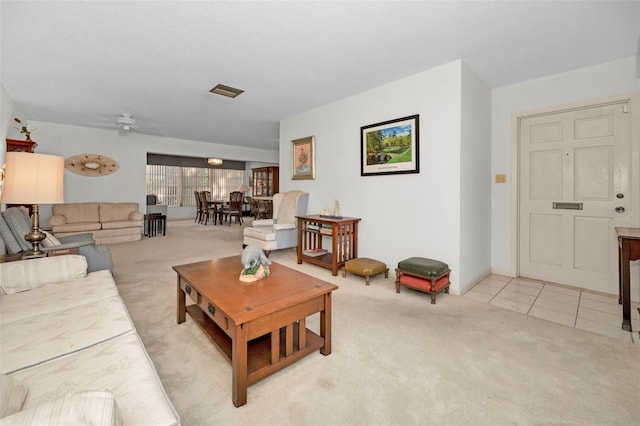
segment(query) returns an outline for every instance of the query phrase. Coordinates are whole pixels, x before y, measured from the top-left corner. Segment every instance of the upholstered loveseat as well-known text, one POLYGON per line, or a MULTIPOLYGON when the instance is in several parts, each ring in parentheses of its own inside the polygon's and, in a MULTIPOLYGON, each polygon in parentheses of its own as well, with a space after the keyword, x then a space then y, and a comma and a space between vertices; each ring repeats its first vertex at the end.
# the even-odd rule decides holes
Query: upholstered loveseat
POLYGON ((49 424, 72 425, 86 424, 99 425, 142 425, 168 426, 180 424, 179 417, 167 396, 140 338, 137 334, 111 273, 107 270, 88 273, 85 257, 77 255, 67 255, 4 263, 0 263, 0 418, 0 424, 9 426, 14 424, 39 425, 49 424))
POLYGON ((54 204, 52 208, 53 214, 48 223, 52 233, 57 237, 63 237, 81 233, 91 232, 97 244, 104 244, 140 240, 142 236, 144 214, 139 211, 138 203, 132 202, 87 202, 85 203, 74 203, 54 204))

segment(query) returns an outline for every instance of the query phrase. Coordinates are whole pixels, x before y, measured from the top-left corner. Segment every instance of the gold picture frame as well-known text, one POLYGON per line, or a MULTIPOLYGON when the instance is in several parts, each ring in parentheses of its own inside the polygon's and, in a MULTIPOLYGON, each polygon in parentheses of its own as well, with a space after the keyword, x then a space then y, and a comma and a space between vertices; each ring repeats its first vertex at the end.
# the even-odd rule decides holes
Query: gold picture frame
POLYGON ((315 139, 313 135, 308 137, 292 140, 292 179, 295 180, 315 179, 315 139))

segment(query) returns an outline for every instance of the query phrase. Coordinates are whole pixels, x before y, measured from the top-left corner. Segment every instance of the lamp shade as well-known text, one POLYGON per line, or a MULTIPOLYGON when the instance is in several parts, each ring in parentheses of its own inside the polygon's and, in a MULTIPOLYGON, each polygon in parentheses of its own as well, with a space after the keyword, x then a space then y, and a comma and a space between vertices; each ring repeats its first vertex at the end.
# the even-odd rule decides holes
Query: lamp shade
POLYGON ((0 202, 11 204, 52 204, 64 202, 64 158, 56 156, 22 152, 6 152, 5 182, 0 202))
POLYGON ((246 184, 242 183, 237 189, 237 191, 242 192, 246 192, 250 189, 249 188, 246 184))

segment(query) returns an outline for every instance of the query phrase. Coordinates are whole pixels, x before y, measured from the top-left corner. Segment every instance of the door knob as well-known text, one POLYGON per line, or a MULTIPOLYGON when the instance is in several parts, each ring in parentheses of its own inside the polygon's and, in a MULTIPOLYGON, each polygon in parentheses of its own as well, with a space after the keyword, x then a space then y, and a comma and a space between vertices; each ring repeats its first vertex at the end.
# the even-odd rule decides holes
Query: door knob
POLYGON ((626 209, 622 206, 617 206, 615 209, 616 212, 619 213, 623 213, 625 210, 626 209))

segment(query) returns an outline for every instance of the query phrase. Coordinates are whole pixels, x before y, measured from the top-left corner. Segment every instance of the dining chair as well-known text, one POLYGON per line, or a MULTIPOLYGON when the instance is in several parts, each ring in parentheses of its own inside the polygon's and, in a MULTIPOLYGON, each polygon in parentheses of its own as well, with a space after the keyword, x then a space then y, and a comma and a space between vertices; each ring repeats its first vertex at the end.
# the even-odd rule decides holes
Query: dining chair
POLYGON ((210 191, 201 191, 200 194, 201 198, 201 202, 203 206, 204 224, 206 226, 211 216, 213 218, 214 226, 217 222, 218 216, 218 209, 216 203, 212 204, 211 195, 210 191))
POLYGON ((249 202, 251 214, 252 215, 254 219, 263 219, 267 218, 266 215, 266 211, 265 207, 261 205, 259 201, 252 197, 247 196, 246 199, 249 202))
POLYGON ((273 216, 273 201, 271 200, 258 200, 258 206, 261 216, 262 219, 271 219, 273 216))
POLYGON ((203 214, 202 203, 200 198, 200 194, 198 191, 194 191, 195 200, 196 206, 196 216, 194 222, 196 222, 201 223, 203 219, 203 214))
POLYGON ((242 205, 243 201, 244 193, 239 191, 234 191, 230 193, 229 205, 224 207, 223 208, 221 216, 224 215, 228 220, 230 226, 232 217, 236 217, 236 223, 242 225, 242 205))

